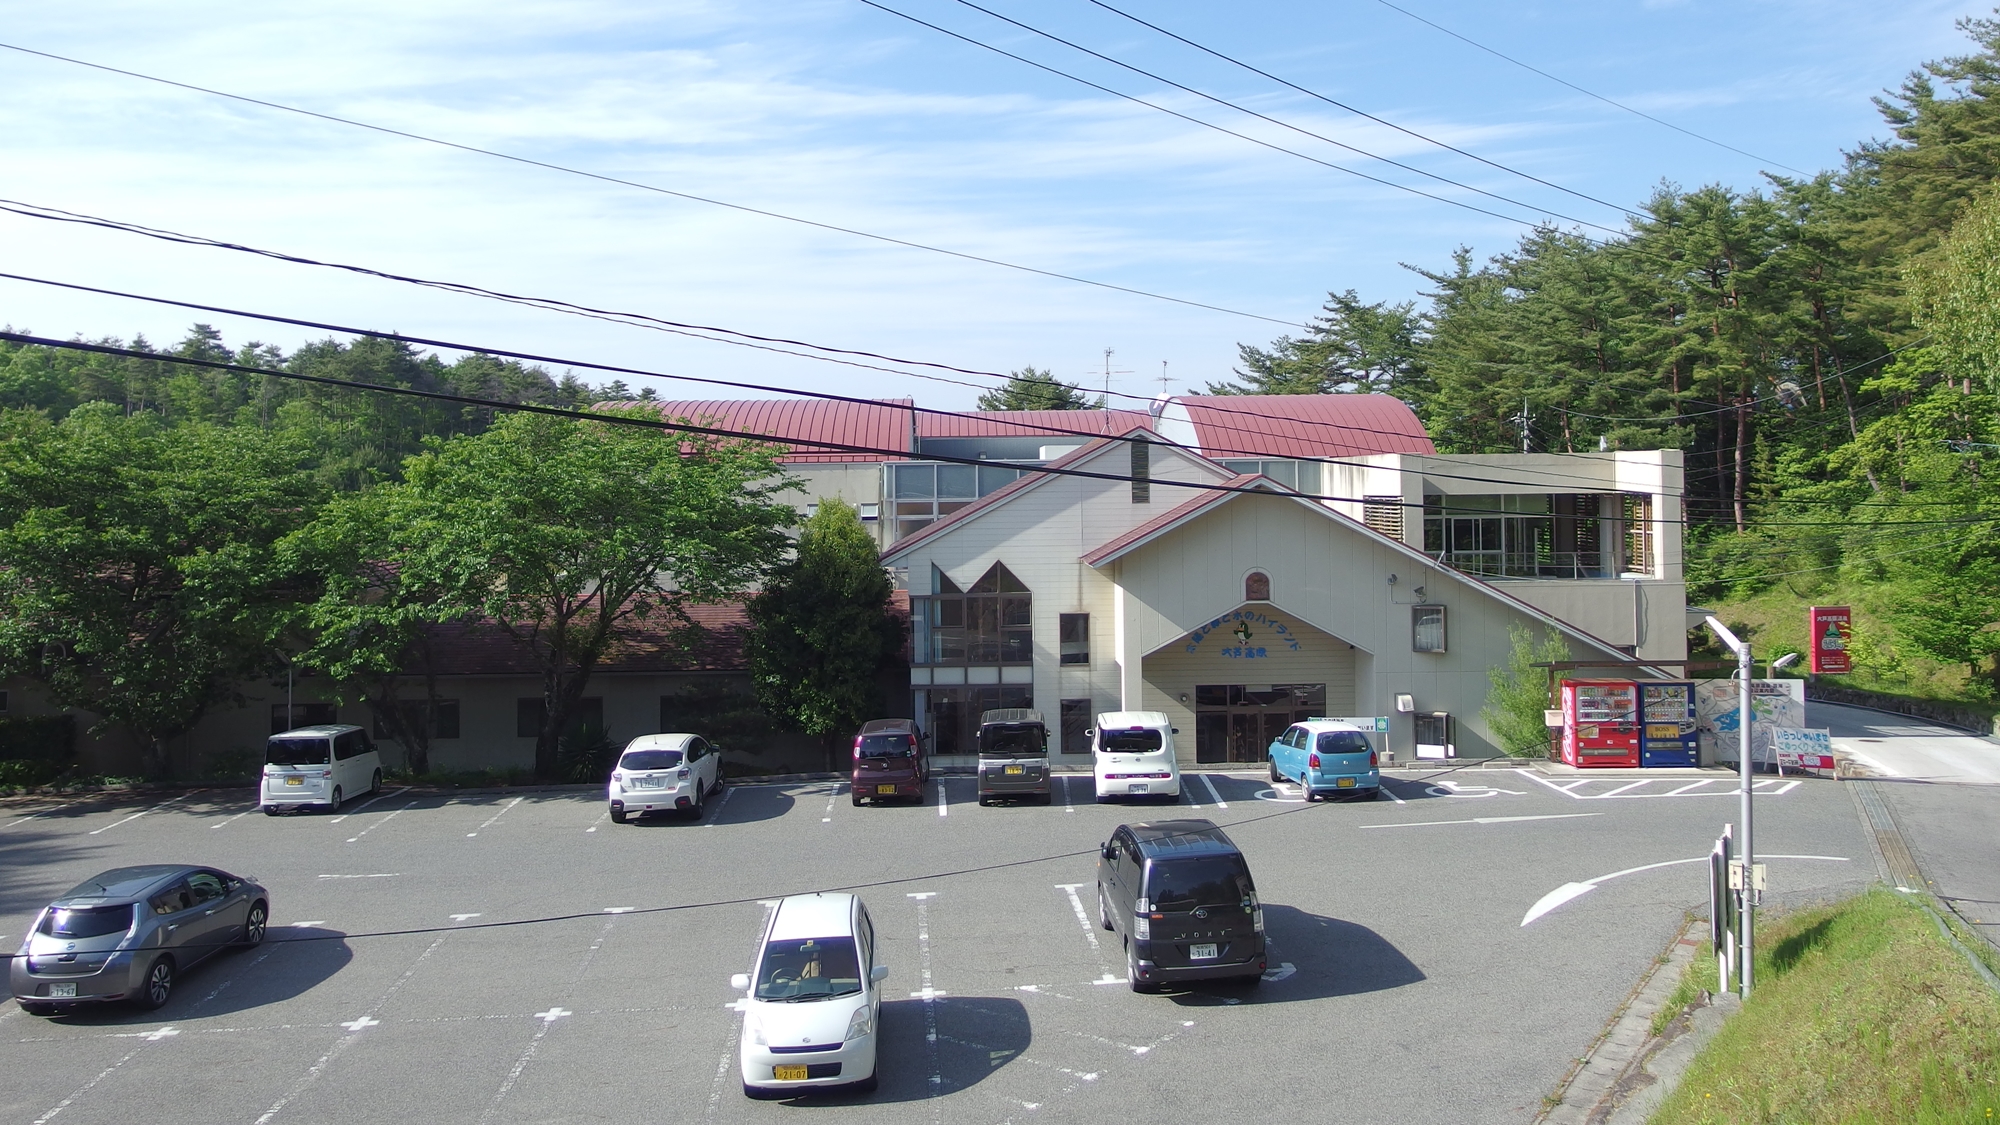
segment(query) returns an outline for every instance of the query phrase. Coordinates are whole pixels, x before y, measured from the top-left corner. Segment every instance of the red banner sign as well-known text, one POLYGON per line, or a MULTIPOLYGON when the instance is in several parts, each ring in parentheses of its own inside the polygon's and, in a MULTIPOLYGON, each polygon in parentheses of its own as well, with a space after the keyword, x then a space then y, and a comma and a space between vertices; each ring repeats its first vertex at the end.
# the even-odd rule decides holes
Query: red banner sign
POLYGON ((1810 671, 1814 674, 1845 673, 1851 672, 1850 644, 1852 637, 1851 608, 1842 606, 1816 606, 1809 609, 1808 631, 1810 660, 1810 671))

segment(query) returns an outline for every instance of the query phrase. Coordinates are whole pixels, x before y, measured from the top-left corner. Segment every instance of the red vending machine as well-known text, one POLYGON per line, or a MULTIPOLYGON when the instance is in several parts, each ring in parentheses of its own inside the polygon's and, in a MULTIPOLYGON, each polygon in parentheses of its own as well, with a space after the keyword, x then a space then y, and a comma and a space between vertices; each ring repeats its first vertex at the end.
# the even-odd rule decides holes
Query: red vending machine
POLYGON ((1572 766, 1582 768, 1638 767, 1639 763, 1639 715, 1637 686, 1631 681, 1601 680, 1563 680, 1560 686, 1564 722, 1561 760, 1572 766))
POLYGON ((1693 683, 1686 681, 1640 681, 1638 685, 1642 712, 1641 765, 1645 767, 1692 767, 1698 764, 1695 705, 1693 683))

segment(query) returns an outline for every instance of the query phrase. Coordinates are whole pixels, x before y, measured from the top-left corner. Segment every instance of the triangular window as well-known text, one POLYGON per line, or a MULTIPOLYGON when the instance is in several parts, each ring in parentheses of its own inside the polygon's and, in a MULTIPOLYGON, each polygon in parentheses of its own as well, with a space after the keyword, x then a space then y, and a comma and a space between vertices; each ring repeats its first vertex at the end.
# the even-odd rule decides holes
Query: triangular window
POLYGON ((963 592, 940 568, 932 566, 934 591, 939 594, 959 594, 963 592))
POLYGON ((1004 593, 1024 593, 1028 592, 1024 584, 1001 563, 996 562, 967 592, 975 594, 1004 593))

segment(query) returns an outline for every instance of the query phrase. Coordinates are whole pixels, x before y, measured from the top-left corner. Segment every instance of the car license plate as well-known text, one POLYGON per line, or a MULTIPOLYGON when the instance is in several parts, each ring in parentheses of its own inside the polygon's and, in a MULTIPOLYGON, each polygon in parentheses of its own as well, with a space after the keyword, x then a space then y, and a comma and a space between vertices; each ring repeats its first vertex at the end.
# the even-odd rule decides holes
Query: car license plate
POLYGON ((1219 956, 1219 949, 1218 944, 1198 944, 1190 946, 1190 957, 1195 960, 1214 959, 1219 956))
POLYGON ((637 787, 641 788, 656 789, 662 788, 664 779, 656 777, 642 777, 637 779, 637 787))
POLYGON ((876 793, 883 795, 893 795, 897 790, 896 784, 878 784, 876 787, 876 793))
POLYGON ((1004 767, 1003 773, 1007 775, 1020 775, 1024 773, 1024 768, 1020 765, 1009 765, 1004 767))
POLYGON ((1133 783, 1128 786, 1128 792, 1137 794, 1150 793, 1150 785, 1146 783, 1133 783))
POLYGON ((1336 788, 1353 788, 1356 784, 1356 779, 1349 777, 1344 777, 1337 779, 1336 788))
POLYGON ((774 1079, 782 1081, 804 1081, 809 1073, 806 1065, 778 1065, 774 1068, 774 1079))
POLYGON ((77 994, 77 984, 72 983, 60 983, 51 985, 49 995, 53 998, 74 998, 77 994))
POLYGON ((303 782, 303 778, 298 776, 287 776, 284 783, 288 786, 302 786, 303 782))

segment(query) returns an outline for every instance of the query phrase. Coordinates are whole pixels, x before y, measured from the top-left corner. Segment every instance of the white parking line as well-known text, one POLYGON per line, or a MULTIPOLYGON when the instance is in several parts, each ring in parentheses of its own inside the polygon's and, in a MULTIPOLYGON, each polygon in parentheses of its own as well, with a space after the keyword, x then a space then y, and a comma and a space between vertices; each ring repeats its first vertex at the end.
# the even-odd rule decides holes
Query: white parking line
POLYGON ((599 815, 585 831, 587 833, 593 833, 598 830, 598 826, 608 818, 609 814, 608 806, 605 810, 601 811, 599 815))
POLYGON ((1604 798, 1609 798, 1633 789, 1650 784, 1652 779, 1644 779, 1627 784, 1597 796, 1604 798))
POLYGON ((219 829, 252 812, 257 811, 259 806, 255 806, 209 826, 213 829, 219 829))
POLYGON ((509 811, 523 801, 526 797, 516 797, 497 812, 490 818, 479 826, 478 830, 466 834, 468 838, 477 836, 478 831, 482 831, 494 824, 509 811))
POLYGON ((1063 803, 1065 813, 1073 814, 1075 810, 1072 792, 1072 785, 1075 775, 1064 774, 1060 775, 1062 781, 1063 803))
POLYGON ((738 786, 732 785, 723 789, 721 798, 716 802, 711 811, 707 814, 708 818, 704 828, 713 828, 720 817, 721 810, 728 802, 730 798, 736 790, 738 786))
POLYGON ((65 1098, 54 1107, 33 1122, 33 1125, 46 1125, 76 1100, 137 1055, 146 1048, 141 1045, 103 1070, 95 1077, 65 1098))
POLYGON ((922 990, 910 995, 922 1000, 926 1027, 926 1049, 929 1067, 929 1095, 934 1099, 940 1095, 943 1081, 938 1056, 938 1035, 935 999, 944 994, 933 988, 932 959, 928 921, 928 900, 935 896, 936 892, 919 892, 906 895, 916 901, 919 938, 922 990))
POLYGON ((948 802, 944 778, 938 778, 936 782, 938 816, 943 817, 947 816, 948 802))
POLYGON ((406 811, 420 802, 422 798, 416 798, 401 808, 394 811, 357 833, 355 837, 349 838, 345 841, 349 843, 356 842, 370 832, 398 816, 401 812, 406 811))
POLYGON ((12 827, 43 816, 78 803, 75 799, 42 809, 41 809, 0 826, 0 828, 12 827))
POLYGON ((1443 821, 1390 823, 1386 824, 1364 824, 1356 827, 1364 830, 1371 829, 1468 824, 1486 824, 1594 817, 1603 813, 1575 813, 1573 814, 1553 814, 1475 818, 1443 821))
POLYGON ((97 835, 185 799, 203 790, 198 790, 185 793, 126 817, 112 824, 90 831, 89 835, 97 835))
POLYGON ((1406 801, 1395 793, 1394 789, 1387 783, 1387 779, 1381 779, 1378 785, 1379 790, 1388 795, 1395 804, 1400 805, 1407 805, 1406 801))
POLYGON ((1703 779, 1688 784, 1667 792, 1664 796, 1676 796, 1712 784, 1714 779, 1703 779))
POLYGON ((395 789, 382 792, 355 807, 348 812, 332 818, 329 823, 338 823, 350 816, 361 812, 371 805, 388 797, 407 791, 411 786, 403 786, 395 789))
POLYGON ((837 799, 840 794, 841 786, 837 783, 829 787, 829 795, 822 819, 822 823, 830 823, 837 799))
POLYGON ((1068 898, 1075 917, 1093 950, 1101 953, 1101 945, 1094 926, 1089 919, 1080 899, 1078 890, 1083 884, 1056 884, 1057 889, 1064 891, 1068 898))
POLYGON ((1210 779, 1206 774, 1197 774, 1196 776, 1208 790, 1216 807, 1220 809, 1228 809, 1228 804, 1221 799, 1219 792, 1210 779))

